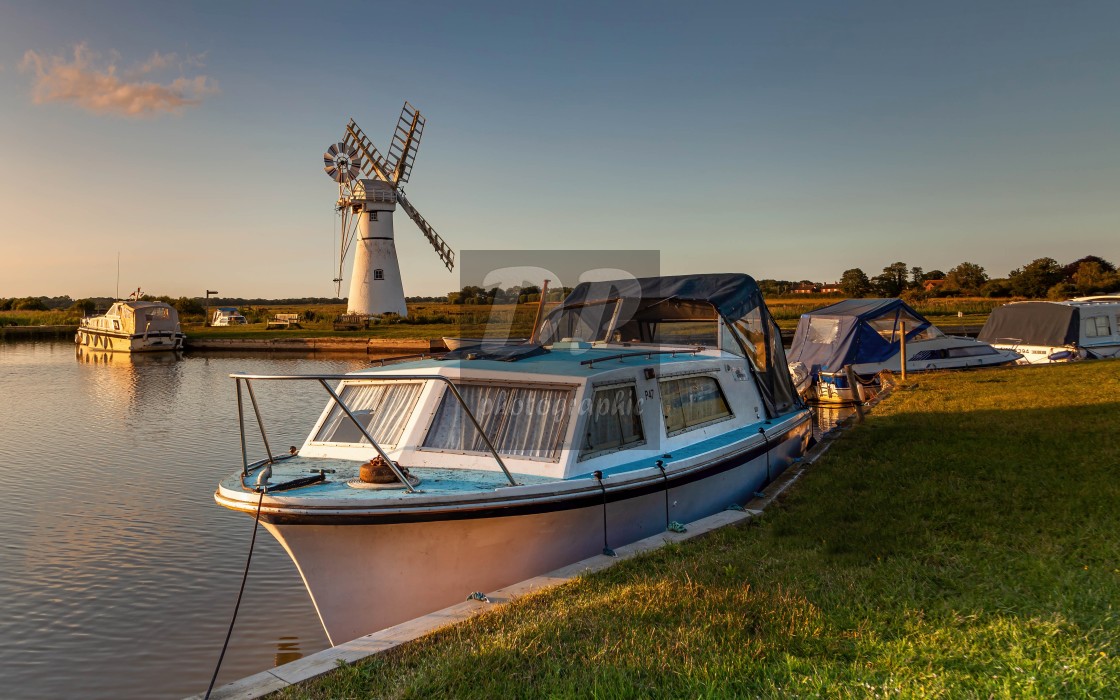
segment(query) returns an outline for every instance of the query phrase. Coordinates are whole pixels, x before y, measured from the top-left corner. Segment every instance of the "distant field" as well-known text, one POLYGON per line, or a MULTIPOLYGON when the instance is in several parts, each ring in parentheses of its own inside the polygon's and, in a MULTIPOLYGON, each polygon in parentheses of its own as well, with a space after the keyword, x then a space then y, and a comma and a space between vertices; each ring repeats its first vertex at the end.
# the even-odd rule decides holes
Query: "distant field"
MULTIPOLYGON (((490 328, 495 334, 508 327, 509 337, 530 336, 537 303, 505 304, 492 306, 460 305, 443 302, 418 302, 409 304, 409 318, 383 321, 361 331, 334 331, 333 320, 345 311, 345 304, 291 305, 264 305, 240 307, 250 324, 244 326, 215 328, 205 326, 203 316, 187 316, 182 319, 184 331, 190 336, 200 338, 222 338, 315 337, 330 336, 435 339, 445 336, 481 336, 490 328), (267 321, 278 313, 298 313, 305 319, 300 328, 266 330, 267 321)), ((1003 299, 969 298, 930 299, 916 305, 916 309, 936 324, 950 326, 982 326, 992 309, 1010 301, 1003 299)), ((802 314, 838 302, 841 298, 772 297, 765 301, 782 329, 793 329, 802 314)), ((80 311, 0 311, 0 325, 76 325, 81 317, 80 311)))

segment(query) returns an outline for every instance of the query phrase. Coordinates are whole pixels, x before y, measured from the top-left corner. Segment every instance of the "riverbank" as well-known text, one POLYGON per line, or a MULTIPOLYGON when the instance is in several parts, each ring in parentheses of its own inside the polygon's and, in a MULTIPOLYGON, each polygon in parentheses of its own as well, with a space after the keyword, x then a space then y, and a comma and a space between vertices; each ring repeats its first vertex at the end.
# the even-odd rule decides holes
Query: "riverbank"
POLYGON ((920 375, 835 444, 781 501, 757 519, 664 549, 522 600, 280 693, 279 698, 372 697, 710 696, 879 695, 1009 697, 1104 696, 1120 684, 1120 511, 1120 445, 1113 437, 1120 418, 1120 363, 1104 361, 1067 365, 920 375))

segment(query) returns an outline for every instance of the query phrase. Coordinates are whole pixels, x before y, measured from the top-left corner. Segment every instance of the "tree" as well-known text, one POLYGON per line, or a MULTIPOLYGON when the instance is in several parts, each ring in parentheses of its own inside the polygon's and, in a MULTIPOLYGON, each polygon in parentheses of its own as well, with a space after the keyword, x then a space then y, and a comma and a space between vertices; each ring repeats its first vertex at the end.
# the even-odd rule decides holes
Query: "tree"
POLYGON ((1107 291, 1114 285, 1116 276, 1115 271, 1108 271, 1099 261, 1081 262, 1071 281, 1079 294, 1084 295, 1107 291))
POLYGON ((918 266, 913 266, 910 271, 910 286, 914 288, 921 288, 925 279, 923 269, 918 266))
POLYGON ((979 291, 982 296, 990 298, 994 297, 1003 298, 1012 296, 1011 286, 1009 280, 1005 278, 992 279, 982 285, 979 291))
POLYGON ((1040 298, 1045 297, 1053 286, 1064 280, 1065 274, 1061 266, 1052 258, 1046 257, 1037 259, 1020 269, 1011 270, 1009 277, 1013 294, 1030 298, 1040 298))
POLYGON ((940 280, 946 278, 946 273, 940 270, 935 269, 929 272, 925 273, 923 277, 923 281, 928 280, 940 280))
POLYGON ((965 295, 976 295, 989 277, 982 266, 968 262, 962 262, 947 273, 944 278, 945 282, 943 289, 947 292, 965 295))
POLYGON ((1073 277, 1079 270, 1081 264, 1086 263, 1096 263, 1100 265, 1102 270, 1109 273, 1116 272, 1116 267, 1110 262, 1098 256, 1092 255, 1087 255, 1064 266, 1063 269, 1064 279, 1070 282, 1074 282, 1073 277))
POLYGON ((891 297, 896 297, 906 288, 907 284, 908 266, 902 262, 896 262, 884 268, 882 274, 875 277, 873 281, 875 286, 884 296, 891 297))
POLYGON ((839 282, 842 290, 846 296, 854 298, 865 296, 871 290, 871 284, 866 274, 860 268, 855 268, 844 271, 839 282))
POLYGON ((94 300, 86 298, 87 299, 81 299, 74 302, 71 308, 81 312, 83 316, 89 316, 93 314, 96 309, 97 305, 94 300))

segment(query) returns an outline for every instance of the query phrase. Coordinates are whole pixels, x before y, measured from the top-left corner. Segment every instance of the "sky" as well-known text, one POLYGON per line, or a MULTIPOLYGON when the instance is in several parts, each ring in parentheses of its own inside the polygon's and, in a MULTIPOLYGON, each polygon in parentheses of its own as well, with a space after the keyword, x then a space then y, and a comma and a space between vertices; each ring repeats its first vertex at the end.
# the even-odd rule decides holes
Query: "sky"
MULTIPOLYGON (((428 119, 407 196, 454 250, 626 249, 659 251, 662 273, 745 272, 757 278, 832 281, 854 266, 873 275, 894 261, 945 271, 964 260, 980 264, 994 277, 1044 255, 1065 263, 1090 253, 1120 263, 1120 4, 1113 2, 620 2, 616 3, 52 2, 0 0, 0 296, 109 296, 139 287, 152 294, 265 298, 334 296, 337 248, 336 186, 322 171, 322 154, 352 117, 383 151, 406 99, 428 119)), ((460 287, 403 212, 394 222, 406 295, 437 295, 460 287)))

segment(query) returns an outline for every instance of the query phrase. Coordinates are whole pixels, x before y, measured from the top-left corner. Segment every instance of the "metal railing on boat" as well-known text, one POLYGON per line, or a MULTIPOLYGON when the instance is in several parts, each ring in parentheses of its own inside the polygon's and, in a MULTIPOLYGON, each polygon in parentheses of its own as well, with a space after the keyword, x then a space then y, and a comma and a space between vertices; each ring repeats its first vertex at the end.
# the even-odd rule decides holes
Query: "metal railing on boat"
POLYGON ((338 406, 369 442, 409 493, 415 493, 413 486, 380 445, 361 423, 339 395, 327 382, 334 381, 366 382, 371 381, 439 381, 445 383, 482 439, 512 487, 518 485, 467 404, 453 381, 444 376, 423 374, 393 375, 310 374, 302 375, 270 375, 231 373, 230 377, 236 380, 239 426, 243 464, 242 477, 248 477, 249 473, 242 392, 241 385, 244 380, 268 457, 258 464, 272 464, 281 459, 273 455, 252 385, 253 380, 272 381, 313 380, 319 382, 338 406))

